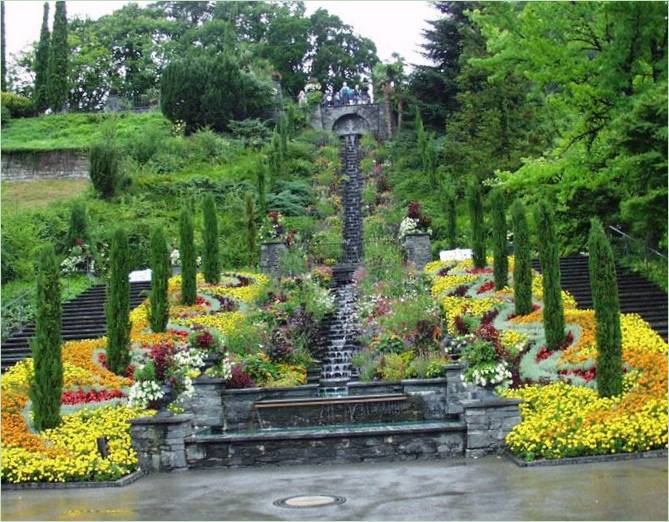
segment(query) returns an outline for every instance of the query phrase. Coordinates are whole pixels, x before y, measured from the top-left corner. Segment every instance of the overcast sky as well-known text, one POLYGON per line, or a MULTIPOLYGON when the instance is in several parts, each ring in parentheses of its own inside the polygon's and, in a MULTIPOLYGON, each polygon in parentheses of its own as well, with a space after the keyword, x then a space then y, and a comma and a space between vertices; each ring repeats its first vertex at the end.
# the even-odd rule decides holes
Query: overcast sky
MULTIPOLYGON (((373 40, 376 44, 379 57, 383 60, 390 60, 392 52, 399 52, 409 63, 421 64, 426 63, 420 52, 420 44, 422 40, 422 31, 425 27, 425 21, 437 18, 438 13, 428 2, 407 0, 401 1, 335 1, 305 1, 308 15, 320 7, 322 7, 337 15, 346 23, 352 26, 357 33, 373 40)), ((43 1, 10 0, 5 2, 6 18, 6 38, 8 58, 12 55, 38 39, 41 22, 43 1)), ((107 1, 67 1, 68 18, 76 15, 89 17, 94 19, 111 12, 128 2, 107 0, 107 1)), ((51 1, 50 16, 52 21, 54 8, 51 1)), ((149 2, 137 2, 144 5, 149 2)))

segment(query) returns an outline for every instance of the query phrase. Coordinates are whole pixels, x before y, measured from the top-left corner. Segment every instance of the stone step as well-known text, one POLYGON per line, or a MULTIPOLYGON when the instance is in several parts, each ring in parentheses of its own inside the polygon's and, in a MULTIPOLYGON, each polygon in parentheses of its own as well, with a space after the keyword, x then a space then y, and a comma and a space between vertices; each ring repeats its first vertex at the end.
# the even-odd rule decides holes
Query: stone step
POLYGON ((251 432, 225 432, 215 428, 200 432, 185 440, 187 464, 190 468, 211 467, 234 467, 260 465, 321 464, 336 462, 354 462, 400 460, 423 458, 447 458, 464 456, 465 424, 458 421, 418 421, 399 423, 381 423, 362 426, 338 425, 307 429, 289 428, 251 432))

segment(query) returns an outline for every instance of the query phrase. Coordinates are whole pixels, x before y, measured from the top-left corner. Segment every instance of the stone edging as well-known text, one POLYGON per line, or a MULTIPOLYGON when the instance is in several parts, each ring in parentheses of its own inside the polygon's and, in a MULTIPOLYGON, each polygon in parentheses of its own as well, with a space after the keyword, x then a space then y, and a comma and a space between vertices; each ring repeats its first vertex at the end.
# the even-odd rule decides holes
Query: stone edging
POLYGON ((519 467, 540 467, 579 464, 592 464, 602 462, 609 462, 653 458, 667 458, 668 453, 666 449, 652 450, 644 452, 624 453, 575 457, 567 457, 559 459, 542 459, 528 462, 514 455, 508 449, 504 453, 507 458, 519 467))
POLYGON ((98 488, 121 487, 128 485, 134 482, 146 474, 140 469, 114 481, 93 481, 71 482, 56 482, 52 483, 48 482, 39 482, 19 483, 15 484, 9 483, 2 483, 2 490, 50 489, 75 489, 98 488))

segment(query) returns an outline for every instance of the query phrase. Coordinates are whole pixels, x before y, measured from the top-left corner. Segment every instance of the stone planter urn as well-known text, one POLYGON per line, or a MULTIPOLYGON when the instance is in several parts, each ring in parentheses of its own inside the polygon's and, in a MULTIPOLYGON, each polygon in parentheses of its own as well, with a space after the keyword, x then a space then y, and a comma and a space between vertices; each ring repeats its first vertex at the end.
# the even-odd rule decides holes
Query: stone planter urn
POLYGON ((280 258, 287 249, 286 245, 280 241, 270 241, 261 243, 260 267, 262 272, 273 277, 280 277, 281 275, 280 258))
POLYGON ((172 276, 180 275, 181 273, 181 266, 177 265, 172 265, 171 268, 172 276))
POLYGON ((408 262, 414 264, 418 270, 422 270, 427 263, 431 261, 431 247, 430 234, 426 233, 412 233, 405 235, 403 241, 403 246, 406 253, 407 259, 408 262))

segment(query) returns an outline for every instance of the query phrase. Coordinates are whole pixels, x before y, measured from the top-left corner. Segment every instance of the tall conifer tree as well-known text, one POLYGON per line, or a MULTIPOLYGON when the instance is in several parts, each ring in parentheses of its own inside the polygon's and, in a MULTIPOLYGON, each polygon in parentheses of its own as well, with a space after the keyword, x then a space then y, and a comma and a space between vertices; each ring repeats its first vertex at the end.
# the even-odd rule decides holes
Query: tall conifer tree
POLYGON ((510 209, 512 224, 514 247, 514 263, 513 278, 515 313, 517 315, 528 315, 532 310, 532 286, 531 257, 529 239, 529 231, 528 227, 525 207, 520 200, 516 200, 512 205, 510 209))
POLYGON ((34 67, 35 76, 34 93, 34 102, 35 108, 38 112, 42 112, 49 107, 48 80, 49 49, 50 45, 50 34, 48 25, 49 17, 49 3, 45 2, 43 8, 43 17, 39 41, 35 56, 34 67))
POLYGON ((499 188, 491 193, 491 213, 493 238, 494 275, 495 287, 498 291, 506 286, 508 281, 508 273, 507 236, 507 222, 504 201, 504 194, 499 188))
POLYGON ((604 232, 601 222, 592 219, 588 245, 589 249, 589 265, 590 279, 596 322, 596 339, 598 352, 596 374, 598 392, 601 397, 609 397, 622 393, 623 376, 623 367, 621 349, 620 307, 615 269, 615 261, 610 244, 604 232))
POLYGON ((4 93, 7 89, 6 72, 6 50, 5 27, 5 2, 1 0, 0 5, 0 29, 1 33, 0 46, 0 88, 4 93))
POLYGON ((485 227, 484 222, 483 206, 480 181, 474 176, 468 186, 468 201, 471 227, 472 255, 475 267, 484 269, 486 262, 485 227))
POLYGON ((108 366, 111 371, 119 375, 124 375, 130 362, 129 344, 130 340, 130 322, 129 318, 130 308, 129 262, 128 240, 125 231, 119 227, 114 233, 111 244, 110 255, 110 276, 107 288, 106 317, 107 321, 107 356, 108 366))
POLYGON ((194 241, 194 232, 190 209, 186 206, 181 210, 179 221, 180 246, 181 268, 181 303, 188 306, 195 304, 197 295, 196 279, 197 275, 196 257, 194 241))
POLYGON ((165 331, 168 321, 169 308, 168 297, 168 282, 170 271, 170 262, 165 239, 162 228, 156 227, 153 232, 151 238, 151 267, 152 271, 151 280, 150 309, 149 318, 152 331, 157 333, 165 331))
POLYGON ((54 19, 52 36, 49 48, 48 75, 47 85, 49 106, 52 110, 57 112, 62 110, 65 106, 68 96, 68 62, 69 50, 67 38, 68 38, 68 31, 66 5, 65 1, 57 1, 54 19))
POLYGON ((37 290, 36 301, 35 335, 31 344, 34 369, 29 391, 36 430, 40 431, 58 426, 61 421, 60 414, 61 396, 63 385, 63 368, 61 352, 61 310, 59 268, 52 245, 44 248, 39 252, 36 286, 37 290))
POLYGON ((555 228, 553 212, 546 201, 541 200, 536 210, 537 240, 543 279, 543 290, 544 310, 543 317, 547 346, 548 350, 556 350, 560 348, 565 338, 565 330, 564 315, 561 291, 558 244, 558 240, 555 228))

